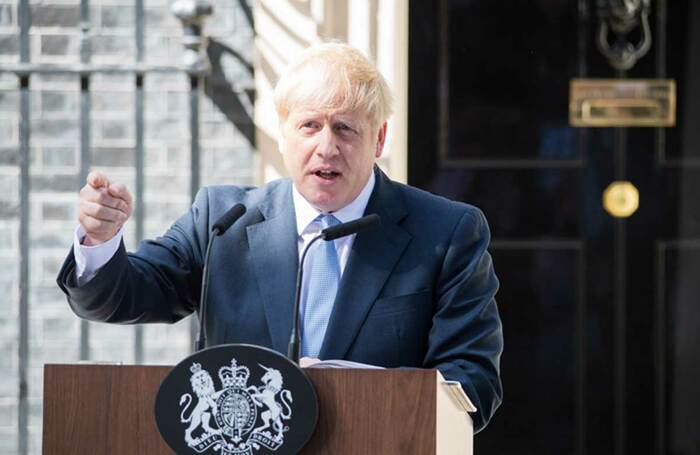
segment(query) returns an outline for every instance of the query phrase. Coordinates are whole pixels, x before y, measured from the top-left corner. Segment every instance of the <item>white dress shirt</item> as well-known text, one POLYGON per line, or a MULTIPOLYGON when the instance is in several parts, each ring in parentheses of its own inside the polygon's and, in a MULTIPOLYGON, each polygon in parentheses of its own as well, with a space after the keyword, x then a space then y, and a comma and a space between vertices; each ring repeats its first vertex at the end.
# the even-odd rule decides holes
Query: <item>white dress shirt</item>
MULTIPOLYGON (((297 224, 299 260, 305 247, 321 230, 321 221, 314 221, 322 212, 313 207, 293 186, 293 199, 297 224)), ((373 171, 367 183, 360 193, 351 203, 339 210, 331 213, 342 223, 348 222, 362 217, 364 213, 375 184, 375 177, 373 171)), ((341 278, 347 262, 356 234, 334 240, 335 247, 338 254, 341 278)))
POLYGON ((75 272, 77 285, 82 286, 90 281, 96 275, 100 268, 106 264, 114 255, 118 250, 123 234, 123 226, 113 238, 101 244, 92 246, 87 246, 80 243, 86 234, 84 229, 80 224, 75 230, 74 237, 73 252, 76 265, 75 272))
MULTIPOLYGON (((73 250, 76 264, 75 274, 78 287, 86 284, 96 275, 100 268, 108 262, 117 251, 123 236, 123 228, 110 240, 99 245, 91 246, 82 245, 81 241, 85 235, 84 229, 80 225, 75 229, 73 250)), ((298 238, 298 249, 300 258, 306 244, 315 236, 319 234, 321 229, 320 222, 314 222, 315 218, 322 212, 310 205, 293 185, 292 193, 296 217, 298 238)), ((365 210, 375 184, 375 173, 371 171, 369 180, 361 192, 351 203, 332 214, 342 223, 354 220, 363 216, 365 210)), ((334 240, 338 255, 341 277, 346 265, 355 236, 352 235, 334 240)), ((304 279, 303 290, 307 287, 304 279)))

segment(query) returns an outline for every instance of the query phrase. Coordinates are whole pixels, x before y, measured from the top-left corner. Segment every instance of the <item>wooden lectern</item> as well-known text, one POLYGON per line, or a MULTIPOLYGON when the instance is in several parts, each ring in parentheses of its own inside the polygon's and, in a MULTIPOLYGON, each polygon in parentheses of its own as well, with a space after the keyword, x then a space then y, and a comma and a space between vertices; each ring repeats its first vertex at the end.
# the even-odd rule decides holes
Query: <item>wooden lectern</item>
MULTIPOLYGON (((471 418, 466 413, 469 403, 464 401, 461 390, 444 382, 440 373, 434 370, 377 370, 309 368, 305 370, 315 387, 319 401, 319 418, 316 430, 302 454, 451 454, 471 454, 473 431, 471 418)), ((157 430, 153 413, 155 396, 161 382, 172 368, 164 366, 75 365, 46 365, 44 379, 43 454, 61 454, 172 454, 157 430)))

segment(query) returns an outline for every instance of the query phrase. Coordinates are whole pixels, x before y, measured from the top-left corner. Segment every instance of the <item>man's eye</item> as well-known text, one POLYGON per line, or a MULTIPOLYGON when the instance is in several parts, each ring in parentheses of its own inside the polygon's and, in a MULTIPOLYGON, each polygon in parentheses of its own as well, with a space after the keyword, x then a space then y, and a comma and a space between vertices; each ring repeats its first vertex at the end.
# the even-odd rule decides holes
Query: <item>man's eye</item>
POLYGON ((307 121, 309 122, 305 122, 302 124, 302 128, 317 128, 318 126, 318 122, 312 121, 307 121))
POLYGON ((352 131, 352 129, 349 125, 342 123, 336 125, 336 129, 340 131, 352 131))

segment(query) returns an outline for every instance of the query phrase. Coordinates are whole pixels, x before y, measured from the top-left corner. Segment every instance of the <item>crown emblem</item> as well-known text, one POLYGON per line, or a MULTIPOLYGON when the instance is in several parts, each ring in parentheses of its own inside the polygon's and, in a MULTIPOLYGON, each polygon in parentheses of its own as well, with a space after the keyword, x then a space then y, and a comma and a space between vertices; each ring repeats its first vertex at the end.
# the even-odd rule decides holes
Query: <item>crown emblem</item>
POLYGON ((201 371, 202 370, 201 365, 202 364, 197 363, 193 363, 190 367, 190 369, 191 373, 195 374, 201 371))
POLYGON ((231 387, 236 388, 244 388, 247 386, 247 382, 250 375, 250 370, 244 366, 237 366, 237 359, 231 359, 231 367, 223 367, 219 369, 219 374, 223 387, 227 388, 231 387))

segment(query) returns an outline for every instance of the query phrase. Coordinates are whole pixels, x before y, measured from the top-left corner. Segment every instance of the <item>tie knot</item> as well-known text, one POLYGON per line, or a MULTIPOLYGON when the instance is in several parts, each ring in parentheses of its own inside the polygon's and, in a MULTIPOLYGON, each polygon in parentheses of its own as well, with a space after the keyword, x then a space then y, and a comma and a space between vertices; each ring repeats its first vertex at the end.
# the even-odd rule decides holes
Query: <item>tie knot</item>
POLYGON ((317 218, 317 220, 319 220, 321 224, 323 229, 334 226, 338 224, 340 224, 340 222, 336 217, 331 214, 320 214, 317 218))

